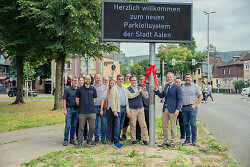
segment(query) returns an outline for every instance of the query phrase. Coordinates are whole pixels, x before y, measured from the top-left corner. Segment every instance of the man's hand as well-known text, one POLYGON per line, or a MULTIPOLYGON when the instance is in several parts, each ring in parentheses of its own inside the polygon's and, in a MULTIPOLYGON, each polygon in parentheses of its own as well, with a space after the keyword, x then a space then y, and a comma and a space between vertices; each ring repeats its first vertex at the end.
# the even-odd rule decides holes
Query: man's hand
POLYGON ((158 90, 158 88, 156 84, 155 86, 155 90, 158 90))
POLYGON ((65 110, 64 113, 65 116, 67 116, 67 110, 65 110))
POLYGON ((118 113, 116 112, 114 112, 114 116, 118 117, 118 113))
POLYGON ((142 92, 143 89, 141 87, 139 91, 138 92, 138 93, 142 92))
POLYGON ((100 114, 102 117, 103 113, 103 109, 100 110, 100 114))
POLYGON ((195 108, 198 106, 194 104, 190 106, 192 107, 191 108, 195 109, 195 108))
POLYGON ((143 89, 143 91, 146 91, 146 86, 144 86, 143 89))
POLYGON ((174 115, 177 117, 179 114, 179 112, 175 111, 174 115))
POLYGON ((131 118, 131 113, 129 113, 131 112, 127 113, 127 117, 130 118, 131 118))

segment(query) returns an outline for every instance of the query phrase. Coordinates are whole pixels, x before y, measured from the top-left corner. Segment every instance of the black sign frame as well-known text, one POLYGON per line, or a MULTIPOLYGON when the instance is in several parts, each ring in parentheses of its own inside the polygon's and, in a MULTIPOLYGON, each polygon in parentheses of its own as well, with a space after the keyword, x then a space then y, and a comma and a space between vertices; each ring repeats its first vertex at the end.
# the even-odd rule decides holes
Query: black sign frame
POLYGON ((193 3, 177 3, 155 2, 122 1, 102 0, 102 41, 119 42, 132 42, 147 43, 151 42, 156 43, 192 43, 193 26, 193 3), (163 12, 156 9, 162 10, 167 13, 152 15, 152 13, 156 12, 163 12), (175 18, 180 18, 182 21, 181 25, 175 25, 180 23, 175 20, 175 18), (111 5, 114 4, 113 7, 116 13, 106 6, 111 5), (133 12, 135 17, 140 18, 134 21, 130 21, 133 16, 133 12), (167 17, 172 22, 168 24, 164 22, 167 17), (154 28, 163 29, 158 32, 153 30, 154 28), (142 9, 147 10, 140 14, 138 14, 142 9), (148 22, 140 22, 147 18, 148 22), (182 9, 185 12, 181 15, 180 13, 182 9), (162 31, 169 30, 168 33, 162 31), (188 22, 188 25, 182 22, 188 22), (177 29, 170 30, 173 27, 177 29), (171 11, 165 10, 167 9, 171 9, 171 11), (124 20, 129 20, 125 23, 124 20), (153 29, 152 32, 148 30, 153 29), (131 29, 131 32, 127 31, 131 29), (154 19, 156 20, 149 20, 154 19), (121 22, 121 24, 118 23, 121 22))

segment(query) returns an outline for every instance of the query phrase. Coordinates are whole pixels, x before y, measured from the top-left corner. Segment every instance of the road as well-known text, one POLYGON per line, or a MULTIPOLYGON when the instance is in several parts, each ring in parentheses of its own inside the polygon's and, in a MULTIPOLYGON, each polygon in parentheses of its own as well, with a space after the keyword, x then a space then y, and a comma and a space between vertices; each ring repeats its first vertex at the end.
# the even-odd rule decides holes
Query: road
POLYGON ((199 108, 198 119, 202 121, 209 130, 224 146, 228 146, 230 149, 229 153, 234 157, 237 162, 245 164, 250 166, 250 101, 246 101, 247 97, 243 97, 240 95, 224 95, 220 94, 216 95, 214 94, 215 103, 211 103, 211 99, 209 99, 207 103, 200 103, 199 108))

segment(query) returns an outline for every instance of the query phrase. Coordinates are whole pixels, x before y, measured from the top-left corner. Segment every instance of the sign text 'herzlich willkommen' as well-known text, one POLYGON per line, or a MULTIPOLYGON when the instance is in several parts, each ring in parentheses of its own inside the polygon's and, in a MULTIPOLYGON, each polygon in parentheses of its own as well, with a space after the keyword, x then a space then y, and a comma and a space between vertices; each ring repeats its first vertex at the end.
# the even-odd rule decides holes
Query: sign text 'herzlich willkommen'
POLYGON ((161 42, 184 43, 188 43, 192 42, 192 3, 165 3, 135 2, 117 2, 113 1, 103 0, 102 5, 102 41, 130 42, 161 42))

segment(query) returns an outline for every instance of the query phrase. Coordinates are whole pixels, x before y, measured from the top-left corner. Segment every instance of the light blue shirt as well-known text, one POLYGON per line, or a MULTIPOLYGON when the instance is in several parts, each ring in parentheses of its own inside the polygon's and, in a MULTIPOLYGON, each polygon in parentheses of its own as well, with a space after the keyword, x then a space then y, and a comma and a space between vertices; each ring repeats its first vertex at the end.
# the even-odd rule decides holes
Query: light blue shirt
POLYGON ((124 90, 122 86, 119 86, 117 83, 118 89, 119 87, 120 97, 120 105, 122 106, 126 106, 126 98, 124 90))

